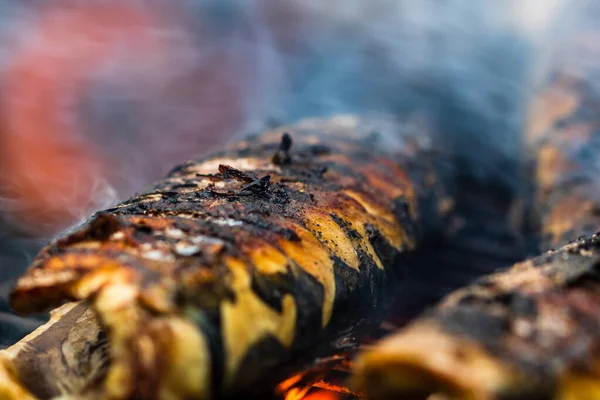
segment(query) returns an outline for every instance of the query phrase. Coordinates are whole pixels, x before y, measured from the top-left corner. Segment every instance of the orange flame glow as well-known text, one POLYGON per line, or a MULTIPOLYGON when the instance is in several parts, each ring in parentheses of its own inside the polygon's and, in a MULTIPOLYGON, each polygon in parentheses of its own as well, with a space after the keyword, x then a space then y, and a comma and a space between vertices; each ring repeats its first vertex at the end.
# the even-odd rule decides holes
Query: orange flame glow
POLYGON ((303 397, 302 400, 339 400, 340 398, 337 394, 332 392, 326 391, 322 390, 324 391, 317 391, 307 395, 307 396, 303 397))

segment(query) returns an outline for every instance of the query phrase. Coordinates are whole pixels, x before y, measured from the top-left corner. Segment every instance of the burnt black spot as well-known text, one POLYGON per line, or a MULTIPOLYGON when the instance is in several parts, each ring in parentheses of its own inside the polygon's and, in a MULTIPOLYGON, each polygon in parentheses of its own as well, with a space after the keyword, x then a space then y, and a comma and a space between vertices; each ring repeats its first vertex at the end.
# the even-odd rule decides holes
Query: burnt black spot
POLYGON ((211 370, 211 392, 216 393, 220 393, 222 389, 225 372, 225 362, 226 358, 221 333, 221 318, 219 313, 210 315, 196 308, 193 314, 187 316, 196 324, 207 339, 210 354, 211 370))
POLYGON ((291 136, 287 133, 283 133, 279 149, 282 151, 287 152, 289 152, 291 148, 292 144, 292 140, 291 136))
POLYGON ((260 390, 264 390, 264 385, 259 385, 258 382, 264 381, 268 376, 275 377, 271 374, 265 375, 265 371, 272 370, 276 377, 279 373, 274 369, 281 364, 282 359, 289 355, 289 351, 275 337, 268 335, 253 345, 245 354, 240 364, 235 380, 235 392, 248 393, 255 393, 260 390))
POLYGON ((392 268, 397 265, 398 258, 400 252, 390 244, 388 240, 382 235, 380 231, 376 229, 373 225, 367 223, 366 228, 367 236, 375 251, 377 255, 382 262, 383 265, 386 270, 392 268))
POLYGON ((365 306, 371 306, 361 301, 364 299, 358 296, 362 285, 364 285, 363 278, 359 271, 352 268, 339 258, 335 256, 332 259, 334 268, 335 288, 335 296, 334 309, 332 318, 335 319, 336 323, 345 324, 349 318, 353 318, 357 313, 364 312, 365 306))
POLYGON ((228 165, 220 164, 218 167, 219 172, 221 173, 224 179, 233 179, 242 182, 248 183, 253 182, 257 177, 248 173, 232 167, 228 165))
POLYGON ((268 191, 270 184, 270 174, 263 177, 258 179, 257 179, 240 189, 240 194, 245 193, 250 193, 256 195, 264 195, 268 191))
POLYGON ((391 206, 395 217, 397 221, 400 225, 403 231, 411 238, 416 238, 418 233, 414 218, 410 214, 410 209, 408 203, 404 197, 396 197, 392 202, 391 206))
POLYGON ((284 274, 280 273, 265 275, 254 269, 252 275, 252 290, 264 301, 271 307, 279 312, 282 312, 282 305, 281 301, 283 296, 288 293, 294 293, 294 278, 290 271, 284 274))
POLYGON ((356 240, 360 240, 362 237, 352 226, 350 222, 343 219, 336 214, 334 213, 332 214, 330 214, 330 215, 334 221, 344 232, 350 239, 356 240))
POLYGON ((290 269, 295 278, 294 297, 296 302, 297 314, 296 336, 299 347, 305 347, 309 346, 317 340, 321 332, 322 318, 322 308, 324 301, 324 289, 320 282, 306 272, 299 266, 292 262, 290 269))
POLYGON ((172 189, 191 188, 195 188, 199 186, 195 183, 187 182, 188 183, 183 183, 175 184, 171 186, 172 189))
POLYGON ((278 149, 272 158, 272 163, 276 165, 287 165, 291 163, 291 158, 289 152, 291 148, 292 144, 292 138, 288 133, 284 133, 283 135, 278 149))
POLYGON ((389 286, 386 281, 385 272, 380 270, 369 256, 362 252, 359 256, 361 263, 358 271, 352 268, 337 257, 332 257, 336 287, 334 310, 332 317, 332 325, 347 326, 358 319, 377 319, 383 311, 384 300, 388 295, 389 286))
POLYGON ((175 191, 168 190, 166 191, 157 192, 157 194, 160 194, 162 199, 169 199, 177 197, 181 195, 180 193, 175 191))
POLYGON ((103 241, 108 239, 111 235, 119 230, 121 226, 119 219, 115 216, 107 213, 98 213, 89 223, 86 235, 88 239, 92 240, 96 240, 103 241))

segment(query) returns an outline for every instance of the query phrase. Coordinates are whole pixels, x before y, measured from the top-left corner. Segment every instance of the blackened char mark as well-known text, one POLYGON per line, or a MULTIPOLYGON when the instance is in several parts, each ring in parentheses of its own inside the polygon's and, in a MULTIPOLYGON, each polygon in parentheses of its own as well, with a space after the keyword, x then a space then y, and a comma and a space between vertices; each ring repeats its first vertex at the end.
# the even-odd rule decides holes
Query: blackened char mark
POLYGON ((263 196, 268 194, 268 190, 271 183, 271 179, 270 175, 265 175, 267 176, 262 177, 251 182, 242 188, 240 190, 240 194, 250 194, 258 196, 263 196))
POLYGON ((220 164, 218 167, 219 172, 221 173, 224 179, 233 179, 242 182, 249 183, 257 179, 255 175, 249 173, 232 167, 228 165, 220 164))
POLYGON ((289 359, 290 352, 276 338, 271 335, 267 335, 252 346, 245 354, 240 363, 235 379, 235 391, 237 392, 258 395, 267 388, 271 387, 286 376, 282 376, 281 365, 282 360, 289 359), (265 371, 272 372, 265 375, 265 371))
POLYGON ((290 269, 295 279, 294 296, 297 312, 295 338, 296 336, 295 347, 303 349, 310 348, 319 338, 322 332, 322 311, 324 300, 324 289, 320 282, 303 270, 300 266, 291 261, 290 269))
POLYGON ((211 386, 210 391, 213 393, 222 393, 225 373, 225 363, 226 357, 221 335, 221 320, 219 312, 209 314, 199 309, 191 309, 194 311, 188 312, 188 317, 196 324, 207 340, 210 354, 211 368, 211 386))
POLYGON ((271 159, 273 164, 281 166, 290 164, 291 162, 290 150, 292 146, 292 137, 287 133, 283 133, 280 144, 278 149, 271 159))
POLYGON ((343 261, 334 255, 332 258, 334 268, 335 290, 335 297, 332 318, 332 324, 338 324, 345 327, 349 321, 356 320, 356 315, 364 313, 364 309, 370 306, 369 298, 374 294, 370 293, 364 293, 369 297, 364 298, 360 297, 359 294, 366 278, 358 271, 350 267, 343 261))
MULTIPOLYGON (((360 304, 367 305, 372 308, 381 303, 387 295, 387 289, 388 282, 386 271, 379 269, 373 259, 359 246, 357 253, 360 261, 359 268, 361 276, 359 282, 360 294, 359 298, 363 303, 360 304), (361 285, 367 285, 363 288, 361 285)), ((352 223, 341 218, 336 214, 331 214, 332 218, 343 231, 346 235, 356 246, 358 241, 363 239, 359 232, 352 227, 352 223)), ((395 258, 385 246, 383 242, 379 241, 378 244, 379 250, 386 260, 382 259, 382 263, 389 261, 390 257, 395 258)), ((337 272, 344 271, 340 268, 336 268, 337 272)), ((387 269, 391 265, 383 265, 387 269)), ((337 266, 342 265, 338 261, 337 266)), ((337 267, 334 262, 334 268, 337 267)), ((336 291, 338 290, 336 285, 336 291)))
MULTIPOLYGON (((386 306, 390 302, 391 285, 391 281, 386 271, 379 268, 371 256, 361 248, 357 251, 360 263, 359 267, 362 277, 361 282, 365 285, 361 287, 361 294, 368 293, 370 294, 369 301, 369 306, 373 309, 386 306)), ((366 307, 367 305, 365 299, 366 297, 361 299, 366 307)))
POLYGON ((282 312, 282 297, 286 294, 294 294, 295 288, 294 276, 288 267, 287 273, 279 273, 267 275, 259 272, 256 268, 253 268, 252 279, 252 290, 264 301, 272 308, 279 312, 282 312))
POLYGON ((185 182, 183 183, 177 183, 170 186, 171 189, 179 189, 194 188, 198 187, 198 184, 193 182, 185 182))
POLYGON ((121 229, 122 223, 118 217, 108 212, 103 211, 95 214, 88 222, 86 227, 82 230, 59 239, 50 246, 49 253, 59 253, 68 245, 80 242, 89 241, 106 241, 114 233, 121 229))
POLYGON ((352 241, 359 240, 363 237, 352 227, 352 225, 350 222, 343 219, 336 214, 332 213, 330 215, 336 224, 341 228, 348 238, 350 238, 352 241))
POLYGON ((369 240, 374 249, 377 256, 381 260, 385 270, 388 272, 392 269, 396 268, 401 253, 393 246, 389 242, 373 224, 367 224, 365 228, 369 240))
POLYGON ((94 240, 103 241, 107 240, 111 235, 119 230, 121 226, 121 223, 117 217, 108 213, 103 212, 99 212, 94 216, 92 221, 89 222, 88 227, 85 233, 86 237, 90 240, 94 240))
POLYGON ((333 257, 334 273, 336 286, 334 306, 331 325, 344 328, 358 320, 375 320, 383 313, 386 300, 389 296, 389 290, 390 286, 387 281, 387 277, 384 271, 380 270, 372 259, 365 253, 359 250, 360 267, 358 271, 352 268, 337 257, 333 257))
POLYGON ((409 205, 405 197, 396 197, 392 202, 392 210, 396 219, 402 230, 406 233, 408 237, 412 238, 416 238, 419 233, 419 230, 415 220, 410 213, 409 205))

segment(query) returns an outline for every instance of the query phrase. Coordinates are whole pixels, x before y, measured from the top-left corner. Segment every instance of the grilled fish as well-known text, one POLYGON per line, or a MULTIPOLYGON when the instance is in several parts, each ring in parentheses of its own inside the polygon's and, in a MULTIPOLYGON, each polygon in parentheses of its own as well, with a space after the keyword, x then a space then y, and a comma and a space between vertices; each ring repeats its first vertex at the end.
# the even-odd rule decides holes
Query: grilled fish
POLYGON ((326 120, 311 120, 239 141, 223 152, 179 166, 149 190, 113 208, 98 213, 87 222, 46 246, 17 284, 11 298, 13 308, 24 314, 75 301, 56 311, 50 322, 2 354, 4 379, 0 375, 0 393, 9 393, 8 399, 23 398, 19 391, 28 390, 31 397, 50 398, 63 394, 84 398, 139 399, 203 399, 235 393, 253 394, 278 381, 294 360, 305 359, 321 344, 327 345, 343 331, 375 317, 385 303, 395 270, 401 266, 402 255, 416 248, 429 229, 442 222, 452 207, 451 176, 441 179, 429 131, 422 129, 400 132, 394 123, 361 121, 351 117, 337 117, 326 120), (389 139, 376 133, 392 129, 389 139), (85 333, 74 334, 77 324, 85 333))
POLYGON ((600 287, 598 269, 600 258, 600 234, 587 238, 513 266, 509 271, 482 278, 475 283, 450 295, 433 311, 383 340, 360 357, 355 373, 355 384, 364 391, 368 399, 425 398, 435 395, 442 399, 551 399, 569 400, 598 398, 600 394, 600 377, 598 369, 600 338, 600 287))

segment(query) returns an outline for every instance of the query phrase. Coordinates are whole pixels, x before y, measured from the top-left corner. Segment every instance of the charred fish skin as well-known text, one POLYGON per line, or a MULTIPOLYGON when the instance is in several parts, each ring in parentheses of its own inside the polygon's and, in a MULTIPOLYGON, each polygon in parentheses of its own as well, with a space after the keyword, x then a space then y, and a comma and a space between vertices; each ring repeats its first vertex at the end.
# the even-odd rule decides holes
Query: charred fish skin
POLYGON ((150 190, 96 216, 76 230, 48 245, 38 256, 29 271, 20 279, 11 297, 13 308, 24 313, 44 309, 68 300, 87 300, 106 334, 110 360, 100 385, 85 388, 85 396, 120 399, 139 398, 177 399, 204 398, 233 393, 250 393, 277 379, 284 364, 373 314, 384 305, 392 274, 402 253, 415 248, 423 230, 418 221, 443 219, 450 210, 451 184, 441 180, 428 152, 432 149, 427 132, 404 136, 393 154, 377 149, 372 126, 350 117, 305 122, 242 141, 219 154, 180 166, 150 190))
POLYGON ((362 355, 355 376, 355 383, 365 390, 369 399, 401 398, 407 394, 427 396, 436 393, 450 398, 471 399, 574 399, 595 398, 600 392, 598 369, 600 338, 600 286, 599 282, 600 248, 600 234, 589 237, 514 266, 511 270, 484 277, 472 285, 450 295, 433 311, 397 333, 383 340, 372 350, 362 355))

